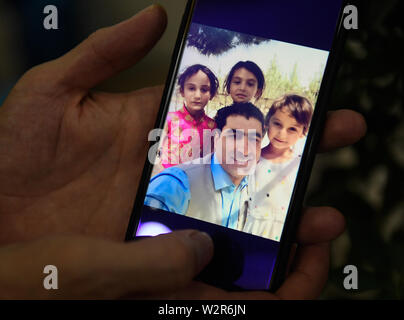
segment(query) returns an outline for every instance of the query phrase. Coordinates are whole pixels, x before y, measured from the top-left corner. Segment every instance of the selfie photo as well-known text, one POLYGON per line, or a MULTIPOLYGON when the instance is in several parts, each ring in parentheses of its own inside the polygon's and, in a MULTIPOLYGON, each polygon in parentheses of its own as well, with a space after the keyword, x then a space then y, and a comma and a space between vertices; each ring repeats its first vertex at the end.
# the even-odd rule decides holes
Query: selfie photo
POLYGON ((194 23, 190 29, 176 79, 176 88, 172 93, 163 133, 159 143, 158 150, 144 204, 149 207, 194 218, 276 241, 280 240, 312 115, 328 56, 326 51, 194 23))

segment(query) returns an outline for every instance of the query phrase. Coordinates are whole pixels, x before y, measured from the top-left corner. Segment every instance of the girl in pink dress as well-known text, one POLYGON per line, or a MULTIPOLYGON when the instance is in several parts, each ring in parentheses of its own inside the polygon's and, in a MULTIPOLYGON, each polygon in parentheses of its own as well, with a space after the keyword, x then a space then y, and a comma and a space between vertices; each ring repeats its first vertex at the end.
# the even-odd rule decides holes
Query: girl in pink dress
POLYGON ((179 77, 178 82, 180 93, 184 100, 183 106, 180 110, 168 113, 165 129, 165 135, 160 153, 162 167, 166 168, 180 164, 201 157, 206 153, 210 153, 212 149, 212 132, 216 127, 214 120, 207 116, 204 110, 209 101, 216 95, 219 85, 218 79, 208 67, 199 64, 195 64, 187 68, 179 77))

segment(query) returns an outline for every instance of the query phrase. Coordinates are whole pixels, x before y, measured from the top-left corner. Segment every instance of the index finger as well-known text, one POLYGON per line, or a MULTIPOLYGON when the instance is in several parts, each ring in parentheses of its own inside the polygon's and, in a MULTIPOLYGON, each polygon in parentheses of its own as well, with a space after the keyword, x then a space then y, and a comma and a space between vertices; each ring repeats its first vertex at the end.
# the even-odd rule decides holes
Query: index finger
POLYGON ((77 89, 87 91, 103 81, 132 66, 147 54, 150 50, 160 38, 166 26, 167 20, 166 14, 163 8, 158 5, 152 5, 130 18, 115 25, 97 30, 76 47, 61 57, 57 59, 36 67, 36 74, 40 74, 42 82, 56 83, 67 89, 77 89))
POLYGON ((282 286, 277 290, 276 295, 282 299, 317 299, 323 289, 328 277, 330 248, 330 244, 327 242, 325 243, 321 243, 302 246, 298 251, 296 261, 293 270, 288 276, 282 286))

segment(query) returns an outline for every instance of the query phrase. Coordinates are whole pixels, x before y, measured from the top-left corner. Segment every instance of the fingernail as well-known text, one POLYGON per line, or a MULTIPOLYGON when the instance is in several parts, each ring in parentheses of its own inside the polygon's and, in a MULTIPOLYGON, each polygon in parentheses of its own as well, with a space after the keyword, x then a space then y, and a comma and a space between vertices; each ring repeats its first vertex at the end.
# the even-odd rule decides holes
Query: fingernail
POLYGON ((191 244, 195 251, 197 260, 197 267, 199 271, 203 269, 211 259, 213 255, 213 250, 214 246, 211 237, 207 233, 194 230, 188 231, 186 235, 189 241, 187 241, 191 244))
POLYGON ((156 4, 153 4, 145 8, 143 11, 144 12, 148 11, 153 10, 156 8, 159 8, 165 11, 164 7, 160 4, 158 3, 154 3, 156 4))

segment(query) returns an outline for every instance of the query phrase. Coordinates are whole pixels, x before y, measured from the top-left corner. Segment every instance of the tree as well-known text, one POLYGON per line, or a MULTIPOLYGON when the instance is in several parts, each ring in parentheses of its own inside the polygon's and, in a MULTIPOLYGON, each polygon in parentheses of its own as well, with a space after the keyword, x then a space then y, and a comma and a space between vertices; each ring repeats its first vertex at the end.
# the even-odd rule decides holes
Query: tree
POLYGON ((290 75, 288 85, 288 91, 294 91, 296 92, 301 90, 301 87, 299 82, 297 68, 298 70, 298 63, 296 62, 290 75))
POLYGON ((227 51, 240 45, 250 45, 259 44, 262 42, 270 40, 250 35, 235 32, 228 30, 196 24, 191 24, 187 41, 187 46, 194 47, 203 55, 220 55, 227 51))
POLYGON ((266 83, 266 87, 264 91, 263 97, 269 98, 270 97, 277 97, 281 95, 283 89, 282 88, 284 80, 281 72, 279 69, 277 60, 277 56, 275 55, 271 61, 270 65, 265 74, 266 83))
POLYGON ((308 90, 306 91, 306 95, 309 100, 313 103, 317 100, 318 93, 320 88, 321 80, 321 73, 319 70, 313 77, 308 86, 308 90))

